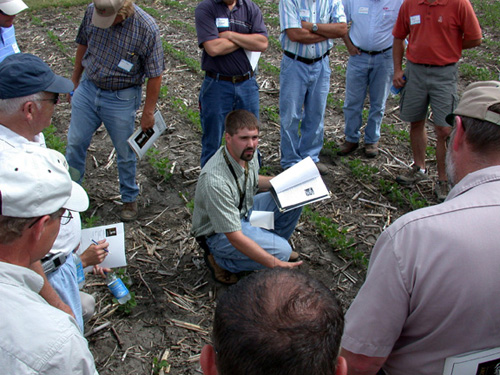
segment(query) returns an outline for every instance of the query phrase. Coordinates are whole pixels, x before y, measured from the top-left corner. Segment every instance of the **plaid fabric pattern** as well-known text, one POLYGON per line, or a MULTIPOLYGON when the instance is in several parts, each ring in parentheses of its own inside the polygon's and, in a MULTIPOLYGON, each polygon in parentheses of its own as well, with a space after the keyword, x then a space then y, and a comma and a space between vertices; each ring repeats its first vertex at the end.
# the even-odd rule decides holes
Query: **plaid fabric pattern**
POLYGON ((87 46, 87 50, 82 60, 82 64, 86 75, 95 85, 104 90, 119 90, 133 86, 140 85, 144 82, 145 78, 157 77, 161 75, 164 69, 164 58, 159 29, 152 17, 134 4, 135 13, 121 23, 106 29, 96 28, 91 22, 94 7, 91 3, 87 9, 76 38, 76 43, 87 46))

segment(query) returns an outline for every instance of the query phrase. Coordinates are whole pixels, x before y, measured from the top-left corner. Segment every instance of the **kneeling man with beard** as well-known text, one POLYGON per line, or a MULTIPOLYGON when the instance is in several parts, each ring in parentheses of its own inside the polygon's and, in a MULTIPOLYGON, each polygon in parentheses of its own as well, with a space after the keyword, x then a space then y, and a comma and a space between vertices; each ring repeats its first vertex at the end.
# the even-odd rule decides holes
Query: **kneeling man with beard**
POLYGON ((205 259, 213 277, 218 281, 228 284, 234 283, 238 280, 234 273, 277 267, 291 268, 299 266, 302 262, 290 263, 290 259, 295 261, 298 255, 293 252, 288 240, 293 232, 303 209, 299 208, 284 213, 279 211, 270 193, 264 191, 269 190, 271 177, 258 175, 259 165, 257 148, 259 140, 259 122, 253 114, 245 110, 235 110, 227 115, 225 122, 225 145, 220 148, 202 169, 196 188, 192 232, 205 251, 205 259), (274 211, 274 231, 252 226, 249 221, 250 215, 254 211, 274 211))

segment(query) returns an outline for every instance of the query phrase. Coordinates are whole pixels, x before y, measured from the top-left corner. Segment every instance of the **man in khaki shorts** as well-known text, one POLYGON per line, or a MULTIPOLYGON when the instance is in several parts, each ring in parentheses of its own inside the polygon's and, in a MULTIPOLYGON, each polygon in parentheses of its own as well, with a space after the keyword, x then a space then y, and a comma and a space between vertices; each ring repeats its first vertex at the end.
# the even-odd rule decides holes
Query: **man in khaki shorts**
POLYGON ((462 50, 480 45, 482 34, 477 18, 469 0, 407 0, 402 4, 393 32, 394 39, 393 46, 394 74, 393 83, 396 88, 405 86, 401 94, 400 109, 401 119, 410 122, 410 140, 414 161, 412 168, 405 175, 397 176, 396 181, 403 185, 409 185, 429 178, 425 163, 427 140, 425 125, 429 103, 433 112, 434 127, 437 139, 436 150, 438 180, 435 190, 438 200, 443 202, 448 192, 448 185, 445 170, 446 141, 451 131, 445 120, 445 116, 453 111, 458 101, 457 92, 457 62, 461 56, 462 50), (408 36, 408 46, 406 51, 407 65, 403 73, 402 65, 405 48, 405 40, 408 36))

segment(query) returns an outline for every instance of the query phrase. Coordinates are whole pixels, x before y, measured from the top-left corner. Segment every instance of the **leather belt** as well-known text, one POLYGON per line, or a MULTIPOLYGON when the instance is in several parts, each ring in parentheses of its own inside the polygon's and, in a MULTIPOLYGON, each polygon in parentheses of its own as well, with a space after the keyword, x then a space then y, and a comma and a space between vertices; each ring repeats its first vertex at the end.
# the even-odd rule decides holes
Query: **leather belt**
POLYGON ((329 55, 330 50, 328 50, 325 54, 320 57, 312 59, 305 58, 294 54, 285 50, 284 53, 286 56, 290 58, 309 65, 319 61, 329 55))
POLYGON ((391 49, 393 47, 391 46, 379 51, 367 51, 362 49, 358 47, 357 47, 360 52, 365 53, 369 55, 377 55, 385 52, 391 49))
POLYGON ((244 75, 234 76, 226 76, 211 72, 207 71, 206 72, 206 76, 207 76, 211 78, 220 80, 224 81, 228 81, 233 83, 237 83, 242 82, 248 80, 254 76, 254 72, 249 72, 244 75))
POLYGON ((444 65, 438 65, 428 64, 424 64, 414 63, 414 64, 422 66, 429 68, 430 66, 430 68, 439 67, 446 67, 455 65, 457 63, 451 63, 444 65))

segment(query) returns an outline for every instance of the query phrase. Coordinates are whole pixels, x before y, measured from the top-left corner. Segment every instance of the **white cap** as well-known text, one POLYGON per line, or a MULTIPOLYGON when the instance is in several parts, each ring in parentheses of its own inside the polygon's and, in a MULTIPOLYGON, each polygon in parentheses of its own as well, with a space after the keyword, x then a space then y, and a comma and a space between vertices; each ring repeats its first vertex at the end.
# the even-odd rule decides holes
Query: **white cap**
POLYGON ((62 154, 57 151, 36 146, 4 150, 0 152, 0 215, 22 218, 38 217, 54 213, 61 208, 81 212, 87 210, 89 203, 88 196, 83 188, 75 182, 71 181, 66 160, 62 154))
POLYGON ((0 10, 6 14, 11 16, 15 15, 24 10, 28 8, 28 6, 21 0, 0 0, 0 10))
POLYGON ((113 23, 119 11, 123 6, 126 0, 94 0, 94 9, 92 18, 92 22, 96 27, 101 28, 109 28, 113 23))

